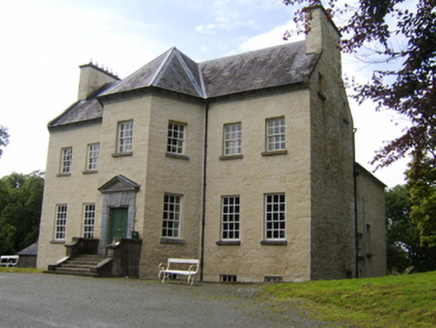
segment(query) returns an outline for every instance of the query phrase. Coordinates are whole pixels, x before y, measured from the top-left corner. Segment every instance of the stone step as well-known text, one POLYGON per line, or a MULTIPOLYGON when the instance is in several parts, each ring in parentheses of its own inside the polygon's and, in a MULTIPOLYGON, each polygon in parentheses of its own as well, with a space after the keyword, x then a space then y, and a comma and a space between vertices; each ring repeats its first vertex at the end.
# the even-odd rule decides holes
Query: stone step
POLYGON ((77 271, 65 270, 61 270, 57 268, 56 270, 50 271, 44 271, 44 273, 55 274, 71 275, 84 276, 96 277, 100 277, 100 275, 98 273, 86 271, 77 271))
POLYGON ((55 271, 63 271, 80 272, 91 272, 91 267, 72 267, 60 266, 62 267, 57 267, 56 266, 55 271))
POLYGON ((94 261, 88 260, 89 261, 78 259, 72 259, 65 262, 69 264, 86 265, 97 265, 102 260, 92 260, 94 261))
POLYGON ((68 262, 63 264, 62 264, 58 267, 65 268, 82 268, 86 269, 87 268, 91 268, 95 267, 98 263, 94 264, 88 264, 72 263, 68 262))
POLYGON ((48 271, 44 271, 44 273, 60 274, 71 275, 77 275, 99 277, 100 275, 96 272, 92 272, 93 268, 97 267, 100 262, 107 260, 107 258, 96 255, 88 255, 84 254, 86 255, 81 255, 71 258, 57 266, 54 267, 48 271))
POLYGON ((96 256, 98 255, 86 256, 81 255, 79 256, 72 257, 69 259, 74 260, 72 259, 76 260, 91 261, 99 261, 104 257, 96 256))

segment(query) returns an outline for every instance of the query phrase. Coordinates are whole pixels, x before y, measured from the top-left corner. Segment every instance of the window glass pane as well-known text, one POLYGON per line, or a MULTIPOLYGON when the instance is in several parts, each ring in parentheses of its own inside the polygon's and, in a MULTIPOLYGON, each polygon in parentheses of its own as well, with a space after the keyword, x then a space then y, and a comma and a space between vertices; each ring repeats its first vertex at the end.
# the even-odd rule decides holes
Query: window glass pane
POLYGON ((181 206, 181 196, 165 195, 164 198, 163 221, 162 230, 162 236, 165 237, 180 238, 180 228, 181 206))
POLYGON ((282 150, 286 149, 285 138, 285 118, 275 118, 273 119, 267 119, 267 150, 270 151, 278 150, 282 150))
POLYGON ((184 154, 185 129, 185 125, 183 124, 176 123, 170 122, 168 125, 168 133, 167 148, 167 152, 172 153, 180 154, 184 154))
POLYGON ((241 135, 242 137, 241 128, 241 123, 237 123, 233 124, 228 124, 224 125, 224 155, 234 155, 241 154, 241 135))
POLYGON ((118 128, 118 152, 120 153, 131 152, 132 150, 133 125, 133 121, 128 121, 126 122, 120 122, 118 128))
POLYGON ((66 225, 67 215, 67 205, 58 205, 56 208, 55 230, 55 234, 54 239, 57 240, 64 240, 65 238, 66 225))
POLYGON ((87 238, 90 239, 94 238, 94 234, 95 214, 95 204, 85 204, 83 210, 83 238, 87 238))
POLYGON ((240 215, 239 196, 227 196, 222 198, 222 210, 221 221, 222 221, 221 228, 221 239, 225 240, 234 239, 239 239, 239 227, 240 215))
POLYGON ((265 195, 265 235, 266 239, 285 239, 285 216, 285 194, 273 194, 271 195, 265 195))
POLYGON ((67 174, 71 172, 72 156, 72 148, 70 147, 68 148, 66 148, 62 149, 61 158, 61 168, 60 172, 64 174, 67 174))
POLYGON ((98 144, 92 144, 88 146, 88 159, 87 170, 97 170, 98 168, 98 162, 100 145, 98 144))

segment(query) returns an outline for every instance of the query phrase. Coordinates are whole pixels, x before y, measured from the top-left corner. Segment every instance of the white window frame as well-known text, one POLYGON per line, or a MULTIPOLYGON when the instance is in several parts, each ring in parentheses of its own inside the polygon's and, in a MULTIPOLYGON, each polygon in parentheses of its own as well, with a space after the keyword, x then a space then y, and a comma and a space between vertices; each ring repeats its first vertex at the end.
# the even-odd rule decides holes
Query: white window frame
POLYGON ((224 125, 223 134, 223 140, 224 138, 223 145, 223 152, 224 156, 241 155, 242 126, 241 122, 237 123, 230 123, 224 125))
POLYGON ((67 216, 68 208, 67 204, 60 204, 56 205, 55 223, 54 236, 54 240, 58 240, 61 241, 65 240, 66 228, 67 216))
POLYGON ((89 171, 97 171, 98 169, 99 152, 100 148, 100 144, 98 143, 93 143, 95 144, 90 144, 88 145, 87 158, 87 163, 86 170, 89 171))
POLYGON ((222 196, 221 201, 221 240, 225 241, 234 240, 240 240, 240 195, 234 195, 232 196, 222 196))
POLYGON ((166 238, 179 239, 181 235, 181 226, 182 204, 182 195, 166 194, 164 196, 163 210, 163 214, 162 231, 162 237, 166 238))
POLYGON ((61 148, 61 154, 60 173, 63 174, 69 174, 71 173, 72 159, 73 151, 72 147, 61 148))
POLYGON ((133 148, 133 120, 129 120, 129 121, 118 122, 117 146, 117 152, 122 154, 123 153, 131 153, 133 148))
POLYGON ((275 118, 270 118, 266 120, 266 145, 267 151, 275 151, 286 150, 286 132, 285 117, 277 117, 275 118))
POLYGON ((284 193, 272 193, 270 194, 265 194, 265 232, 265 240, 286 240, 286 198, 284 193))
POLYGON ((82 230, 82 237, 88 239, 92 239, 94 238, 95 216, 95 203, 90 203, 86 204, 83 204, 83 209, 82 230))
POLYGON ((172 121, 169 121, 168 126, 167 149, 167 153, 183 155, 185 152, 185 146, 186 128, 186 124, 172 121))

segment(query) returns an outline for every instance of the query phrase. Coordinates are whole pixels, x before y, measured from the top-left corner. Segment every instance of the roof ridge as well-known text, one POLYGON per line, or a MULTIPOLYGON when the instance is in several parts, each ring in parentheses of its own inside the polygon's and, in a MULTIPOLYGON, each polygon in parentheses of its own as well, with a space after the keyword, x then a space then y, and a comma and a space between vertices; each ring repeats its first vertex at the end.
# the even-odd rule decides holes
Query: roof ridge
MULTIPOLYGON (((182 66, 190 79, 194 85, 195 89, 199 93, 204 99, 206 95, 205 90, 201 85, 199 85, 192 72, 183 58, 182 53, 176 48, 175 47, 176 53, 176 55, 181 62, 182 66)), ((196 65, 198 69, 199 67, 199 66, 197 62, 193 61, 196 65)), ((200 78, 201 76, 202 74, 200 74, 200 78)), ((200 72, 201 73, 201 69, 200 72)))
MULTIPOLYGON (((171 56, 176 49, 176 47, 171 47, 166 53, 166 54, 165 58, 164 58, 156 71, 155 75, 154 76, 151 80, 150 85, 154 85, 160 81, 161 75, 161 74, 164 70, 164 66, 166 66, 169 61, 170 56, 171 56)), ((165 52, 164 54, 161 55, 165 55, 165 52)), ((158 59, 160 57, 159 55, 158 59)))

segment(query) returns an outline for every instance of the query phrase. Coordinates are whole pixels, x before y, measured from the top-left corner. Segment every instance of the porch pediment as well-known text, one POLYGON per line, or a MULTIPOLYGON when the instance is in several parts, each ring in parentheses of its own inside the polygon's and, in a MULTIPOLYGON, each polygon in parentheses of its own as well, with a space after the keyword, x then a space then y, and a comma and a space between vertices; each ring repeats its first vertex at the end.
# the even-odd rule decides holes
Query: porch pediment
POLYGON ((102 186, 98 189, 101 193, 105 194, 106 193, 129 192, 135 192, 139 191, 140 187, 140 185, 122 175, 117 175, 102 186))

